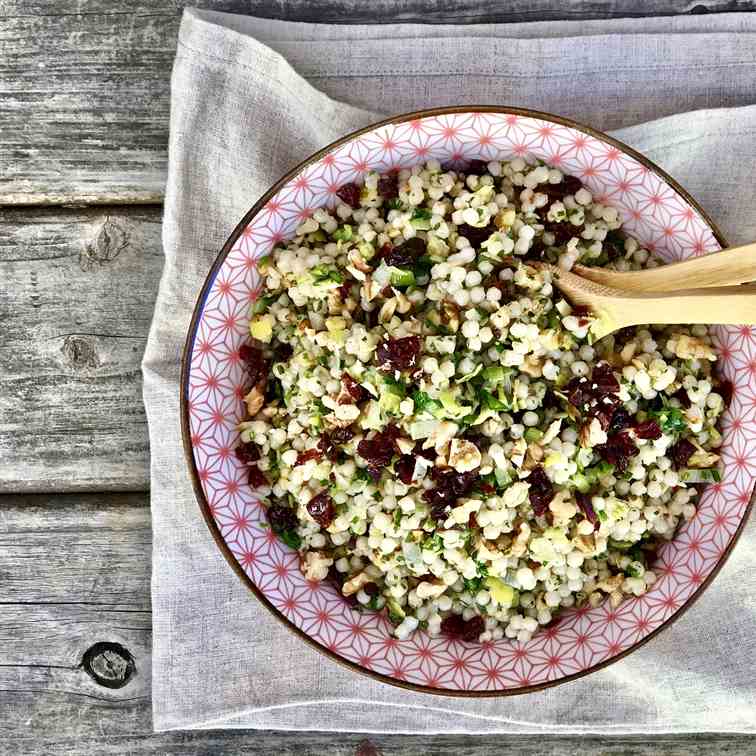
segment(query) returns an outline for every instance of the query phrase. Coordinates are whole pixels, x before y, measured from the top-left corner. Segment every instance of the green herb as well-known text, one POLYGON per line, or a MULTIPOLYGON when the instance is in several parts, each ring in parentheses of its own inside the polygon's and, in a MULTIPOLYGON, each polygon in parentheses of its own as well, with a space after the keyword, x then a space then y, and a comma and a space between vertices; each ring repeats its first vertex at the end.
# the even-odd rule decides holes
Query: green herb
POLYGON ((603 510, 596 510, 597 515, 601 521, 605 521, 609 518, 608 517, 607 513, 603 510))
POLYGON ((295 550, 299 550, 301 543, 300 536, 293 530, 284 530, 277 534, 281 541, 295 550))
POLYGON ((277 296, 275 295, 259 296, 254 302, 252 306, 252 314, 255 315, 266 313, 271 303, 276 300, 277 296))
POLYGON ((415 279, 421 279, 429 276, 432 267, 434 263, 428 256, 422 256, 417 259, 412 267, 412 272, 414 273, 415 279))
POLYGON ((341 226, 334 231, 332 235, 335 240, 340 241, 350 241, 353 237, 353 228, 350 224, 346 224, 341 226))
POLYGON ((354 476, 356 480, 361 481, 368 482, 372 482, 372 478, 365 468, 358 468, 354 476))
POLYGON ((443 541, 441 535, 436 532, 434 535, 427 538, 422 542, 421 548, 437 552, 443 551, 443 541))
POLYGON ((382 376, 384 382, 388 387, 391 392, 403 398, 406 396, 406 392, 407 386, 404 382, 397 380, 392 376, 388 374, 382 376))
POLYGON ((375 594, 377 595, 372 596, 366 606, 369 609, 374 610, 378 610, 380 607, 380 594, 375 594))
POLYGON ((416 281, 414 272, 410 270, 394 268, 391 273, 390 281, 392 286, 399 288, 401 288, 413 285, 416 281))
POLYGON ((426 412, 433 414, 442 408, 442 406, 440 402, 432 398, 425 392, 417 390, 412 395, 414 407, 416 413, 426 412))
POLYGON ((387 203, 388 209, 400 209, 402 206, 402 201, 398 197, 390 199, 387 203))
POLYGON ((510 409, 510 405, 508 403, 504 402, 497 398, 490 392, 484 389, 479 389, 479 398, 484 407, 494 410, 501 411, 505 411, 510 409))
POLYGON ((412 220, 429 220, 432 218, 432 214, 431 210, 424 208, 416 208, 412 216, 412 220))
POLYGON ((314 267, 309 271, 314 283, 334 282, 339 283, 343 283, 343 275, 336 269, 325 264, 321 264, 314 267))
POLYGON ((401 509, 397 507, 394 513, 393 519, 393 523, 395 528, 399 528, 403 514, 401 509))
POLYGON ((615 549, 621 551, 626 551, 634 546, 633 542, 627 541, 620 541, 610 538, 608 541, 609 548, 615 549))
POLYGON ((465 591, 469 593, 473 596, 479 592, 482 587, 483 583, 483 578, 478 577, 471 579, 463 579, 464 587, 465 591))
POLYGON ((682 411, 665 403, 661 410, 648 412, 648 416, 657 421, 662 431, 666 434, 677 436, 687 429, 687 424, 682 411))

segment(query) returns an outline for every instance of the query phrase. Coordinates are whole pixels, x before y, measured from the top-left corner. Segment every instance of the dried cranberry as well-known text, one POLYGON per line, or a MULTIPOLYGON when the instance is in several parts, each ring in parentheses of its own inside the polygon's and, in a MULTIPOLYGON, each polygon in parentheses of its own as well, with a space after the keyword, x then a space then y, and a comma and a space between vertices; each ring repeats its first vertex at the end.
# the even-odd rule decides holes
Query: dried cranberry
MULTIPOLYGON (((715 391, 721 395, 723 399, 724 407, 727 408, 731 402, 734 391, 734 387, 732 382, 725 379, 717 382, 715 386, 715 391)), ((690 407, 690 402, 688 398, 688 404, 683 406, 690 407)), ((684 392, 686 396, 687 399, 687 392, 684 392)))
POLYGON ((353 607, 358 608, 359 604, 356 593, 349 596, 344 596, 342 592, 342 587, 348 576, 347 573, 341 573, 337 570, 334 565, 330 566, 326 580, 335 586, 344 602, 353 607))
POLYGON ((572 314, 576 317, 585 317, 591 315, 592 311, 590 307, 586 305, 578 305, 580 304, 572 306, 572 314))
POLYGON ((382 468, 389 465, 395 453, 395 443, 399 433, 398 429, 394 425, 390 425, 369 439, 364 439, 360 441, 357 447, 357 453, 368 462, 368 472, 375 477, 373 470, 377 471, 379 479, 382 468))
POLYGON ((379 195, 384 199, 388 200, 396 198, 399 192, 398 177, 396 173, 384 175, 379 178, 377 187, 379 195))
POLYGON ((290 359, 293 354, 293 348, 290 344, 286 343, 281 343, 274 348, 274 353, 273 357, 275 362, 286 362, 290 359))
POLYGON ((248 484, 254 489, 259 488, 268 484, 267 478, 265 476, 259 469, 257 465, 253 465, 248 468, 248 484))
POLYGON ((440 627, 443 634, 454 637, 461 637, 464 631, 465 622, 461 615, 453 614, 443 619, 440 627))
POLYGON ((656 420, 647 420, 636 425, 634 429, 636 437, 643 439, 656 440, 662 436, 662 431, 656 420))
POLYGON ((260 451, 258 446, 252 442, 243 443, 236 447, 235 452, 236 457, 244 464, 252 463, 258 461, 260 458, 260 451))
POLYGON ((594 394, 598 396, 613 393, 618 393, 620 389, 619 382, 616 377, 613 370, 609 364, 605 362, 601 362, 594 367, 591 378, 594 394))
POLYGON ((351 427, 335 428, 331 433, 331 437, 334 443, 341 444, 345 444, 354 437, 355 433, 351 427))
POLYGON ((589 417, 598 419, 601 429, 605 431, 610 427, 613 417, 619 406, 620 400, 618 396, 609 394, 602 397, 593 403, 588 410, 587 415, 589 417))
POLYGON ((369 465, 366 469, 366 471, 375 482, 377 483, 380 479, 382 475, 383 469, 378 467, 369 465))
POLYGON ((369 398, 369 393, 347 373, 345 371, 341 377, 341 382, 345 390, 354 400, 357 405, 369 398))
POLYGON ((274 533, 279 533, 296 529, 298 523, 296 514, 292 508, 280 504, 276 502, 267 507, 267 516, 269 524, 274 533))
POLYGON ((253 384, 257 384, 260 379, 268 375, 268 364, 264 357, 262 349, 248 344, 245 344, 240 347, 239 354, 240 358, 245 364, 248 373, 253 384))
POLYGON ((557 199, 561 200, 568 195, 574 195, 582 186, 582 182, 574 176, 565 176, 561 182, 557 184, 545 184, 539 185, 536 189, 537 192, 547 194, 551 200, 557 199))
POLYGON ((423 497, 431 506, 431 516, 437 520, 444 519, 449 507, 453 506, 457 499, 469 492, 479 480, 479 475, 477 471, 471 471, 463 473, 458 473, 452 468, 446 468, 434 467, 429 474, 436 484, 435 487, 424 491, 423 497))
POLYGON ((531 244, 524 257, 525 260, 532 261, 540 261, 545 259, 546 246, 541 238, 537 238, 532 240, 531 244))
POLYGON ((372 582, 368 582, 361 589, 369 596, 377 596, 380 592, 378 585, 372 582))
POLYGON ((426 243, 418 237, 413 237, 394 247, 383 256, 387 265, 400 268, 404 268, 412 266, 418 258, 425 254, 426 250, 426 243))
POLYGON ((618 407, 613 414, 610 426, 608 430, 610 434, 616 433, 631 426, 632 422, 632 419, 628 411, 621 407, 618 407))
POLYGON ((333 441, 332 437, 329 433, 325 432, 320 436, 317 448, 320 453, 333 461, 335 461, 338 455, 338 450, 333 441))
POLYGON ((595 525, 598 521, 598 517, 593 507, 591 500, 591 496, 587 494, 576 492, 576 502, 588 521, 595 525))
POLYGON ((594 451, 603 459, 610 464, 614 465, 617 472, 621 473, 625 471, 629 463, 630 458, 638 454, 638 449, 629 435, 625 432, 621 432, 609 436, 606 443, 595 446, 594 451))
POLYGON ((534 512, 538 516, 542 516, 548 511, 548 507, 555 494, 552 482, 547 476, 543 467, 539 465, 533 468, 527 481, 530 483, 529 492, 529 499, 534 512))
POLYGON ((556 409, 560 409, 561 405, 558 397, 552 389, 548 388, 545 393, 542 404, 544 408, 556 409))
POLYGON ((338 287, 337 291, 339 296, 342 301, 344 301, 350 296, 352 287, 352 282, 347 280, 342 285, 338 287))
POLYGON ((295 467, 304 464, 310 460, 317 459, 321 459, 323 455, 323 451, 317 448, 313 448, 298 453, 297 458, 295 462, 295 467))
POLYGON ((676 469, 684 468, 687 464, 690 458, 696 452, 696 448, 688 439, 681 439, 668 449, 668 455, 672 460, 673 464, 676 469))
POLYGON ((465 622, 463 631, 461 635, 462 640, 469 642, 476 642, 481 634, 485 629, 485 623, 482 617, 478 616, 475 616, 465 622))
POLYGON ((574 377, 566 384, 566 392, 569 403, 580 410, 584 410, 589 402, 592 398, 592 393, 590 388, 590 384, 587 378, 583 377, 574 377))
POLYGON ((635 335, 635 327, 630 326, 617 330, 614 334, 614 343, 616 349, 620 349, 635 335))
POLYGON ((327 528, 332 522, 335 516, 335 509, 333 500, 324 490, 310 499, 306 506, 306 508, 311 517, 323 528, 327 528))
POLYGON ((547 221, 543 223, 545 232, 551 233, 554 237, 554 244, 558 246, 566 244, 571 238, 577 234, 577 228, 567 221, 557 222, 547 221))
POLYGON ((413 480, 415 465, 415 458, 410 453, 402 456, 395 462, 394 469, 401 482, 409 486, 413 480))
POLYGON ((678 390, 672 396, 678 400, 682 408, 687 409, 691 407, 691 402, 687 392, 683 387, 678 390))
POLYGON ((355 209, 360 206, 360 195, 361 191, 359 186, 354 183, 349 183, 342 186, 336 191, 336 195, 346 204, 355 209))
POLYGON ((480 176, 486 174, 488 170, 487 165, 489 164, 485 161, 476 159, 470 161, 466 169, 466 173, 469 175, 473 175, 480 176))
POLYGON ((388 338, 380 343, 376 350, 376 354, 380 368, 384 370, 410 370, 416 367, 420 351, 420 339, 416 336, 410 336, 398 339, 388 338))
POLYGON ((489 238, 492 233, 496 230, 494 224, 490 223, 486 226, 481 228, 471 226, 467 224, 462 224, 458 226, 458 234, 466 239, 473 248, 479 248, 481 244, 489 238))
POLYGON ((418 441, 412 451, 412 455, 421 456, 430 461, 435 461, 437 455, 433 447, 429 448, 423 448, 423 445, 421 441, 418 441))

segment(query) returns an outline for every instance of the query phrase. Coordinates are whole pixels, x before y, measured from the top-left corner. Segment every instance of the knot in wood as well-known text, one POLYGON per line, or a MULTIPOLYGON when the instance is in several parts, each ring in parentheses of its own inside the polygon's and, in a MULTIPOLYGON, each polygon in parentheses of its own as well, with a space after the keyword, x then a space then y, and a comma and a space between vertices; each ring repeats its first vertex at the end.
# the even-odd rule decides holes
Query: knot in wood
POLYGON ((117 689, 126 685, 135 674, 136 668, 134 659, 130 652, 120 644, 112 642, 98 642, 89 648, 83 655, 81 666, 98 684, 111 689, 117 689))
POLYGON ((367 739, 359 743, 355 752, 355 756, 381 756, 381 753, 373 742, 367 739))
POLYGON ((100 365, 100 360, 95 345, 92 340, 72 335, 65 337, 61 350, 67 361, 76 369, 95 368, 100 365))
POLYGON ((128 246, 129 238, 127 231, 124 226, 107 216, 95 237, 80 254, 80 266, 83 271, 90 271, 96 264, 100 265, 109 263, 113 260, 128 246))

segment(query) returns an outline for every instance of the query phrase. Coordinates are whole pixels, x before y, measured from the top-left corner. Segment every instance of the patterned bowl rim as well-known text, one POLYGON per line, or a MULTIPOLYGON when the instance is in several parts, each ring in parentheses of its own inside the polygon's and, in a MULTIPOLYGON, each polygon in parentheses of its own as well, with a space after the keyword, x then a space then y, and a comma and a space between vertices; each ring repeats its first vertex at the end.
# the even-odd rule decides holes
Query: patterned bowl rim
POLYGON ((202 487, 192 449, 188 400, 192 350, 205 302, 216 276, 234 245, 246 227, 276 193, 301 172, 347 142, 385 126, 426 118, 454 114, 488 113, 519 116, 547 121, 571 128, 612 145, 653 172, 671 187, 695 210, 710 229, 722 249, 730 246, 714 221, 684 187, 647 157, 621 141, 602 132, 568 118, 525 108, 502 106, 481 105, 477 106, 453 106, 416 111, 389 117, 343 136, 309 156, 290 170, 266 191, 244 216, 227 239, 207 274, 194 308, 181 359, 180 398, 181 429, 185 456, 196 498, 205 521, 219 549, 233 570, 269 612, 293 633, 319 652, 344 667, 384 683, 407 690, 448 697, 480 698, 503 697, 531 693, 572 681, 602 669, 618 661, 644 645, 684 614, 695 602, 714 579, 728 559, 742 532, 753 507, 753 498, 747 505, 738 526, 716 565, 694 593, 660 626, 624 650, 590 667, 556 679, 517 688, 481 691, 440 689, 398 679, 366 668, 341 656, 316 641, 281 613, 247 575, 227 544, 214 518, 202 487))

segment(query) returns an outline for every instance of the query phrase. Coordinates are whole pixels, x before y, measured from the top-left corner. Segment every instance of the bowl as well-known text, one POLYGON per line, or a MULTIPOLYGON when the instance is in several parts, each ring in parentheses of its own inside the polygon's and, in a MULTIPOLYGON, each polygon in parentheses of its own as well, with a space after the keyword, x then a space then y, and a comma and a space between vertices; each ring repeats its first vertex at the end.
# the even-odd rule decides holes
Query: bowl
POLYGON ((182 429, 187 461, 201 511, 223 556, 260 602, 298 636, 337 662, 391 684, 425 692, 461 696, 486 696, 524 693, 564 682, 598 669, 636 650, 682 614, 711 582, 729 554, 746 520, 755 474, 750 460, 756 451, 756 340, 750 327, 715 327, 720 372, 734 384, 734 396, 723 419, 722 480, 703 491, 697 512, 659 552, 654 570, 660 577, 648 593, 612 608, 609 603, 561 613, 559 620, 524 644, 506 639, 475 644, 418 631, 406 641, 393 638, 388 620, 381 614, 353 610, 331 584, 307 582, 300 570, 298 556, 267 528, 265 511, 246 482, 245 468, 232 454, 238 438, 237 424, 243 417, 244 374, 237 351, 247 338, 248 309, 261 287, 254 263, 294 230, 313 208, 336 203, 335 191, 343 184, 359 180, 366 170, 386 171, 434 158, 444 163, 524 157, 541 160, 579 178, 599 200, 618 209, 626 230, 649 249, 670 261, 720 249, 727 244, 710 218, 684 189, 648 159, 611 137, 561 117, 516 108, 470 107, 437 109, 397 116, 343 137, 299 164, 259 199, 236 227, 213 264, 197 300, 183 355, 181 390, 182 429))

